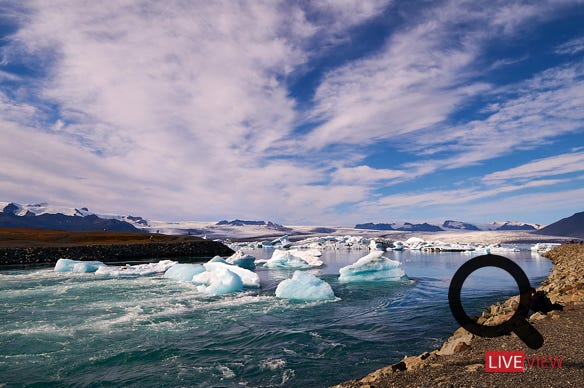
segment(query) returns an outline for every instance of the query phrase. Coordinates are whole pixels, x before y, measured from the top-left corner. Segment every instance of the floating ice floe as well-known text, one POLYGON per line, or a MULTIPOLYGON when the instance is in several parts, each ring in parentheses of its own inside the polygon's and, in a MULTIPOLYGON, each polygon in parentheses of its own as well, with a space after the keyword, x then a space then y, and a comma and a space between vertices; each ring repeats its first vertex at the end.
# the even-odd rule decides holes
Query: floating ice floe
POLYGON ((194 283, 198 283, 197 291, 211 295, 221 295, 241 291, 243 288, 243 281, 237 274, 226 268, 219 267, 211 271, 207 270, 194 276, 192 280, 194 283))
POLYGON ((169 260, 163 260, 157 263, 151 263, 135 265, 115 266, 102 266, 97 269, 95 273, 97 275, 116 277, 129 277, 146 276, 166 272, 168 269, 177 264, 177 262, 169 260))
POLYGON ((264 263, 264 266, 270 268, 279 268, 304 269, 320 267, 324 264, 319 258, 322 253, 318 250, 305 250, 293 249, 288 251, 282 250, 275 250, 273 253, 271 258, 264 263))
POLYGON ((226 259, 226 262, 249 270, 255 270, 255 257, 245 253, 242 249, 236 251, 233 255, 226 259))
POLYGON ((389 280, 398 280, 405 275, 404 271, 400 268, 400 262, 383 257, 383 251, 374 251, 369 254, 361 258, 353 264, 344 267, 339 270, 340 275, 339 280, 345 282, 366 281, 389 280))
POLYGON ((205 272, 205 268, 200 264, 196 264, 185 263, 181 264, 176 264, 171 267, 165 272, 164 277, 175 280, 184 281, 192 281, 194 276, 200 273, 205 272))
POLYGON ((230 264, 217 257, 215 257, 210 261, 204 264, 203 265, 207 272, 212 272, 217 271, 220 269, 225 269, 235 274, 241 278, 244 287, 259 288, 260 284, 259 276, 254 272, 236 265, 230 264))
POLYGON ((82 273, 89 273, 96 272, 98 268, 105 266, 105 264, 99 261, 82 261, 67 259, 59 259, 55 265, 54 272, 58 272, 63 273, 67 272, 82 273))
POLYGON ((334 293, 330 285, 312 274, 300 271, 295 271, 291 279, 284 280, 278 284, 275 293, 277 297, 287 299, 308 301, 331 300, 335 298, 334 293))
POLYGON ((208 262, 203 264, 176 264, 167 270, 164 277, 176 280, 189 281, 197 284, 197 291, 213 295, 220 295, 234 292, 242 290, 244 287, 259 288, 260 284, 259 276, 254 272, 226 262, 226 261, 217 255, 208 262))

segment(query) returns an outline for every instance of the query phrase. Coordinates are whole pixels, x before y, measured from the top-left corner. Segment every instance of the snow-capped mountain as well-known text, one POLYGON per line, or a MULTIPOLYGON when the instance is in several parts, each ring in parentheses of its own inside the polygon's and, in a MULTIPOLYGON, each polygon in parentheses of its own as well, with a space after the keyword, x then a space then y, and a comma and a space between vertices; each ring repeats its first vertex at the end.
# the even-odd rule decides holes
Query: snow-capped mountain
POLYGON ((196 235, 211 238, 241 238, 281 236, 285 234, 296 235, 339 233, 343 232, 392 231, 411 232, 476 231, 532 231, 540 229, 541 225, 510 221, 479 224, 448 220, 440 224, 403 222, 371 223, 358 224, 353 228, 308 227, 300 226, 286 227, 270 221, 263 221, 234 219, 230 221, 224 220, 218 222, 202 221, 180 221, 176 222, 145 219, 139 216, 127 215, 97 214, 92 212, 86 207, 74 208, 50 205, 46 203, 28 204, 23 205, 11 202, 0 202, 0 227, 17 227, 74 230, 140 230, 154 233, 196 235))
POLYGON ((538 224, 532 224, 520 222, 513 222, 509 221, 501 222, 495 222, 483 224, 474 224, 460 221, 446 220, 441 225, 426 223, 395 222, 389 223, 371 223, 357 224, 354 228, 359 229, 406 231, 436 232, 453 230, 460 231, 504 231, 508 230, 523 231, 534 231, 540 229, 542 226, 538 224))
POLYGON ((0 227, 9 228, 31 228, 76 231, 129 231, 136 232, 141 230, 131 224, 123 220, 124 217, 107 217, 99 216, 91 212, 86 207, 78 208, 72 208, 53 206, 46 203, 30 204, 23 205, 12 202, 0 202, 0 227))

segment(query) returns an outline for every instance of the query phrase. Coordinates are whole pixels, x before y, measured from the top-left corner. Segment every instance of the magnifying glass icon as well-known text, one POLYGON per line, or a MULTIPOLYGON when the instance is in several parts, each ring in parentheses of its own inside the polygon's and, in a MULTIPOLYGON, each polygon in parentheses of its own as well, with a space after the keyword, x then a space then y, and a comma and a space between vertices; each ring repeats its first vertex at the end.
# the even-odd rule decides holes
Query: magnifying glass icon
POLYGON ((457 270, 452 279, 450 284, 448 296, 450 309, 454 317, 461 326, 471 333, 483 337, 496 337, 508 334, 513 331, 526 345, 532 349, 538 349, 543 345, 544 341, 542 336, 525 318, 529 309, 529 293, 531 288, 529 280, 523 270, 515 263, 509 259, 498 255, 488 254, 475 257, 467 261, 457 270), (473 272, 484 267, 496 267, 504 270, 510 274, 515 280, 519 287, 520 295, 519 306, 511 318, 501 324, 493 326, 488 326, 476 323, 465 313, 461 300, 461 292, 462 286, 466 278, 473 272))

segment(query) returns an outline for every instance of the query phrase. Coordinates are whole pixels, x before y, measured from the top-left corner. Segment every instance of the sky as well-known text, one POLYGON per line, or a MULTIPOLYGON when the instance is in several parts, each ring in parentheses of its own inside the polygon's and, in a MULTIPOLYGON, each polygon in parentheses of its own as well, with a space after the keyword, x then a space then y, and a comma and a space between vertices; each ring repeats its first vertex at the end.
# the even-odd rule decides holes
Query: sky
POLYGON ((48 202, 55 205, 84 206, 97 213, 130 214, 158 220, 214 220, 238 218, 271 221, 291 225, 349 225, 366 222, 461 220, 466 222, 517 221, 548 224, 584 209, 584 1, 536 1, 328 0, 300 1, 253 0, 243 1, 124 0, 99 2, 88 0, 0 0, 0 200, 22 203, 48 202))

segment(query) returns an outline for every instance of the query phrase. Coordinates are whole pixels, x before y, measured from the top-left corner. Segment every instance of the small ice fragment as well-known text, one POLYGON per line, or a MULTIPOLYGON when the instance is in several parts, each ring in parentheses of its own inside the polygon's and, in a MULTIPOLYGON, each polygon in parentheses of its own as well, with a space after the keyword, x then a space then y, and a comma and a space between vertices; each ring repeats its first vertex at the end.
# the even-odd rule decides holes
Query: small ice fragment
POLYGON ((95 272, 101 267, 106 266, 105 264, 99 261, 80 261, 75 263, 71 272, 78 273, 91 273, 95 272))
POLYGON ((275 250, 272 255, 272 256, 264 265, 265 267, 272 268, 282 268, 305 269, 319 267, 323 265, 323 262, 315 256, 316 253, 320 254, 320 251, 316 250, 303 251, 298 249, 288 250, 289 251, 281 250, 275 250))
POLYGON ((256 269, 255 262, 256 258, 255 257, 245 253, 242 249, 236 251, 233 255, 226 259, 226 262, 252 271, 256 269))
POLYGON ((59 259, 55 265, 54 272, 59 272, 63 273, 67 272, 84 273, 90 273, 95 272, 101 267, 106 266, 105 264, 99 261, 85 261, 66 259, 59 259))
POLYGON ((400 268, 400 262, 383 257, 383 251, 372 251, 371 253, 361 258, 353 264, 344 267, 339 270, 340 276, 339 281, 349 282, 362 281, 393 280, 398 280, 405 275, 404 271, 400 268))
POLYGON ((331 300, 335 298, 334 293, 330 285, 312 274, 300 271, 295 271, 292 278, 284 280, 278 284, 275 293, 277 297, 287 299, 308 301, 325 300, 331 300))
POLYGON ((171 267, 165 272, 164 277, 166 278, 183 281, 192 281, 193 276, 200 273, 205 271, 205 268, 200 264, 193 264, 186 263, 182 264, 176 264, 171 267))
POLYGON ((169 260, 163 260, 157 263, 151 263, 135 265, 117 266, 105 266, 99 267, 95 273, 98 275, 103 275, 113 277, 131 277, 146 276, 164 272, 177 263, 177 262, 169 260))

